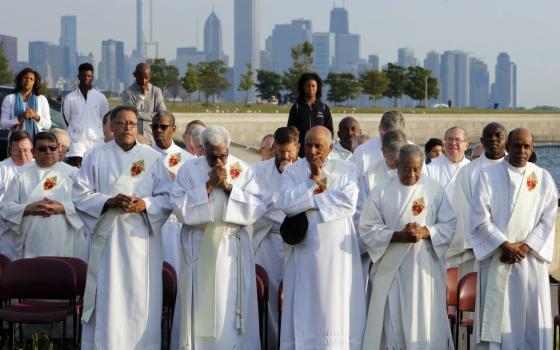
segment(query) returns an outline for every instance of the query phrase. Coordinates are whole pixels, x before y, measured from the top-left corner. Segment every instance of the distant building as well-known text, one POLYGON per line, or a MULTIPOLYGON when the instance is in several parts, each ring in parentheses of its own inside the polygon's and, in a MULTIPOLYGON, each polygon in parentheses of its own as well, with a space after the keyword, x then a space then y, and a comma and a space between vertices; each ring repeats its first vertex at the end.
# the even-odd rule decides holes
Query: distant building
POLYGON ((379 56, 377 55, 369 55, 368 58, 369 69, 380 71, 380 65, 379 56))
POLYGON ((227 64, 227 59, 223 51, 222 44, 222 28, 221 23, 219 19, 216 15, 214 11, 208 16, 205 22, 204 31, 204 52, 206 56, 206 60, 209 61, 222 60, 227 64))
POLYGON ((459 108, 468 107, 470 101, 469 97, 470 89, 470 63, 468 54, 462 51, 456 50, 454 51, 445 51, 441 57, 440 75, 441 77, 441 99, 443 103, 447 103, 450 99, 452 102, 452 106, 459 108))
POLYGON ((47 82, 48 86, 53 87, 57 81, 65 79, 67 77, 68 57, 68 47, 57 45, 43 41, 31 41, 28 45, 29 50, 28 54, 29 58, 29 66, 37 71, 45 82, 47 82))
POLYGON ((495 70, 496 96, 496 103, 499 103, 499 108, 503 109, 512 108, 512 63, 508 54, 503 52, 498 55, 495 70))
POLYGON ((18 69, 17 56, 17 38, 15 37, 4 35, 0 35, 0 42, 2 45, 3 51, 8 60, 10 69, 13 73, 17 73, 18 69))
POLYGON ((470 106, 478 108, 486 108, 490 107, 489 74, 488 68, 486 63, 479 59, 475 58, 470 58, 470 106))
POLYGON ((293 21, 289 24, 284 24, 276 25, 272 33, 272 58, 274 71, 278 73, 282 73, 292 66, 293 62, 291 52, 294 47, 305 42, 312 42, 312 24, 310 20, 298 19, 293 21))
MULTIPOLYGON (((260 15, 260 0, 234 0, 234 85, 234 97, 236 101, 242 101, 245 94, 237 90, 240 80, 240 76, 247 72, 246 64, 251 64, 253 70, 260 69, 260 25, 259 21, 260 15)), ((254 99, 254 90, 249 96, 250 101, 254 99)))
POLYGON ((326 78, 334 64, 336 43, 334 33, 313 33, 313 37, 312 42, 314 49, 313 56, 314 54, 314 61, 315 71, 322 79, 326 79, 326 78))
POLYGON ((75 75, 77 71, 77 16, 61 16, 61 35, 59 39, 59 45, 68 48, 68 67, 66 67, 66 77, 71 77, 75 75))
POLYGON ((398 48, 398 59, 397 63, 398 65, 406 68, 410 67, 415 66, 417 65, 417 61, 414 55, 414 50, 411 48, 406 47, 402 48, 398 48))
MULTIPOLYGON (((440 93, 441 97, 442 85, 440 72, 441 70, 440 54, 434 51, 431 51, 427 53, 426 57, 423 62, 424 68, 431 72, 431 76, 435 77, 438 81, 438 86, 440 93)), ((431 105, 442 102, 439 98, 435 99, 428 100, 428 104, 431 105)))
POLYGON ((111 91, 119 93, 124 89, 124 82, 127 81, 126 62, 124 52, 124 42, 111 39, 102 41, 101 60, 100 64, 99 75, 100 85, 102 85, 105 90, 111 91))
POLYGON ((360 57, 360 36, 356 34, 336 34, 335 53, 335 72, 346 72, 357 73, 357 67, 360 57))
POLYGON ((330 21, 329 32, 337 34, 349 34, 349 20, 348 11, 344 8, 340 8, 334 7, 330 13, 330 21))
POLYGON ((207 56, 205 52, 201 51, 198 51, 196 47, 186 47, 182 48, 176 48, 176 59, 174 63, 179 70, 181 77, 187 72, 187 67, 189 63, 195 65, 199 63, 207 60, 207 56))
POLYGON ((517 66, 516 64, 512 62, 511 64, 512 70, 512 108, 516 108, 518 107, 517 102, 517 66))

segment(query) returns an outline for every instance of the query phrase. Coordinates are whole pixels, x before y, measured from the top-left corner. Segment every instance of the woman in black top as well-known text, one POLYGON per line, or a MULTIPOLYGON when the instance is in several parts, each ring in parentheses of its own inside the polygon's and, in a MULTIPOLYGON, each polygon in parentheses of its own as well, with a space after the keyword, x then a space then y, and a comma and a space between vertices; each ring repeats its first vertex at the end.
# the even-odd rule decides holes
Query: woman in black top
POLYGON ((321 97, 323 82, 317 73, 303 73, 299 79, 298 84, 298 98, 296 102, 292 107, 290 111, 287 126, 295 126, 299 131, 299 141, 301 145, 299 152, 299 157, 305 157, 305 152, 304 142, 306 133, 310 128, 316 126, 323 126, 329 129, 333 135, 333 122, 329 107, 321 101, 321 97))

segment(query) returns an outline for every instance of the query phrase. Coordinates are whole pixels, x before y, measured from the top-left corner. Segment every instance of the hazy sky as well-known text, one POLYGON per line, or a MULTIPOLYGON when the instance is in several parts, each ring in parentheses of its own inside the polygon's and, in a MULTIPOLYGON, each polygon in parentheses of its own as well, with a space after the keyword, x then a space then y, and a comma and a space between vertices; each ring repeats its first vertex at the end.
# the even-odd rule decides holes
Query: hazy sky
MULTIPOLYGON (((414 48, 416 57, 422 61, 429 50, 441 52, 448 49, 460 49, 484 60, 489 66, 492 82, 498 52, 507 51, 518 67, 518 104, 530 107, 537 105, 560 105, 560 19, 560 0, 346 0, 345 5, 349 12, 351 32, 361 35, 361 56, 367 58, 368 54, 378 54, 382 63, 396 61, 398 48, 406 46, 414 48)), ((56 0, 52 1, 36 0, 21 1, 3 0, 0 15, 0 34, 18 36, 18 60, 27 60, 27 42, 33 40, 43 40, 57 43, 60 35, 60 15, 78 15, 78 51, 83 52, 93 51, 97 62, 100 58, 101 41, 109 38, 125 41, 125 50, 128 55, 135 45, 135 0, 56 0)), ((224 49, 233 61, 233 0, 153 0, 154 39, 160 43, 160 56, 173 60, 176 47, 193 46, 198 42, 201 50, 204 21, 213 8, 222 23, 224 49)), ((261 0, 261 47, 276 23, 287 23, 296 18, 312 19, 314 31, 328 31, 329 15, 333 0, 261 0)), ((342 0, 337 0, 337 5, 342 5, 342 0)))

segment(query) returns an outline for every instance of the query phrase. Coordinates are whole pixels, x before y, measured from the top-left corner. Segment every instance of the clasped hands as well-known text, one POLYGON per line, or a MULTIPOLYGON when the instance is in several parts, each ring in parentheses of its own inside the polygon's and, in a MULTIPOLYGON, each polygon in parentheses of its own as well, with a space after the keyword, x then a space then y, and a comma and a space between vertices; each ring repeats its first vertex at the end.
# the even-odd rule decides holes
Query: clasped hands
POLYGON ((142 198, 134 196, 130 196, 122 194, 117 194, 116 196, 108 199, 105 204, 106 208, 119 208, 129 213, 139 213, 145 211, 146 207, 146 204, 142 198))
POLYGON ((526 257, 530 250, 530 248, 527 244, 523 242, 513 243, 506 241, 499 246, 503 249, 503 253, 500 259, 503 263, 507 263, 511 264, 513 263, 520 262, 526 257))
POLYGON ((25 207, 24 211, 23 216, 32 215, 37 216, 48 217, 52 215, 62 214, 66 212, 65 211, 64 207, 60 202, 56 201, 46 198, 42 199, 44 200, 37 201, 29 204, 25 207))
POLYGON ((19 123, 21 123, 28 119, 33 119, 37 121, 41 120, 37 113, 34 112, 31 108, 27 108, 26 110, 19 115, 17 117, 19 123))
POLYGON ((430 239, 430 233, 428 229, 416 223, 409 223, 400 231, 395 231, 391 240, 391 242, 408 243, 416 243, 423 239, 430 239))
POLYGON ((227 180, 227 171, 225 167, 217 165, 212 168, 209 175, 209 179, 206 184, 206 189, 208 194, 212 193, 213 188, 222 188, 226 192, 231 191, 231 186, 227 180))

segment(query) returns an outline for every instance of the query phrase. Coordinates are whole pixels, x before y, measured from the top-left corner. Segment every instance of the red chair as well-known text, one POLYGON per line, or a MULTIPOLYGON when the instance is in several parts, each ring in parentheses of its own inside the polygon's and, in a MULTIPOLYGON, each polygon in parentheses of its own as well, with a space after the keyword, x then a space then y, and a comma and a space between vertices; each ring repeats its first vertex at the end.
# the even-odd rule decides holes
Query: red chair
POLYGON ((13 343, 13 324, 49 324, 62 322, 63 328, 62 346, 64 347, 66 335, 66 321, 69 308, 75 309, 75 294, 77 282, 76 275, 71 265, 58 259, 21 259, 8 264, 3 272, 0 282, 0 296, 4 299, 43 299, 66 300, 66 303, 42 303, 34 304, 23 301, 13 305, 8 305, 0 309, 0 320, 8 322, 13 343))
POLYGON ((471 318, 467 319, 463 319, 463 312, 475 312, 476 302, 477 276, 477 272, 471 272, 463 277, 459 282, 458 286, 457 319, 455 348, 458 349, 459 327, 466 327, 467 331, 467 349, 470 349, 470 337, 473 333, 474 319, 471 318))
POLYGON ((259 323, 261 342, 261 348, 264 350, 268 349, 268 311, 269 289, 269 280, 268 275, 265 269, 261 265, 255 264, 256 272, 256 279, 257 293, 259 317, 259 323))
POLYGON ((2 270, 11 262, 10 258, 9 258, 5 255, 4 254, 0 254, 0 269, 2 270))
POLYGON ((457 336, 454 331, 457 318, 457 298, 458 276, 458 268, 447 268, 447 305, 448 317, 450 324, 452 334, 454 338, 457 336))
POLYGON ((554 324, 553 343, 555 347, 557 343, 557 330, 560 330, 560 287, 557 291, 557 301, 559 308, 559 315, 556 315, 554 318, 554 324))
POLYGON ((278 348, 280 348, 281 330, 282 309, 283 303, 283 281, 280 281, 279 287, 278 300, 278 311, 279 315, 278 328, 278 348))
POLYGON ((163 263, 162 275, 163 293, 163 300, 162 321, 161 325, 162 333, 162 344, 166 339, 166 347, 164 348, 170 349, 171 333, 172 329, 175 305, 178 286, 176 271, 172 265, 165 261, 163 263))

